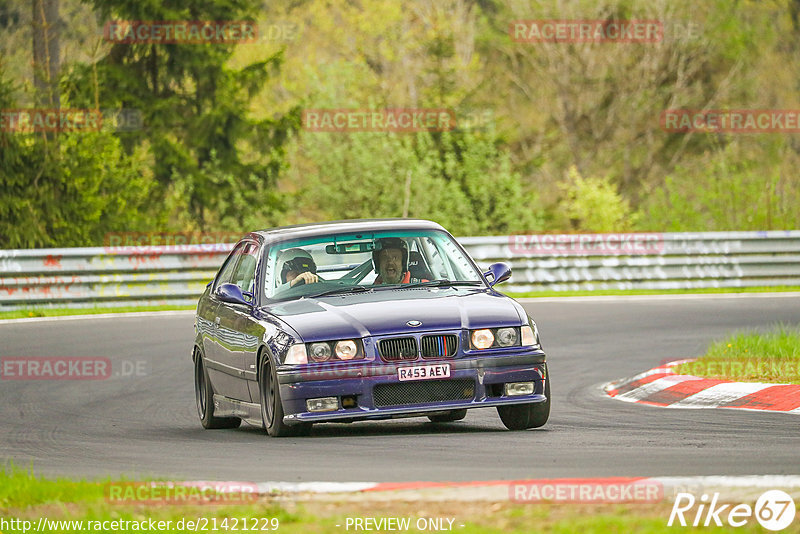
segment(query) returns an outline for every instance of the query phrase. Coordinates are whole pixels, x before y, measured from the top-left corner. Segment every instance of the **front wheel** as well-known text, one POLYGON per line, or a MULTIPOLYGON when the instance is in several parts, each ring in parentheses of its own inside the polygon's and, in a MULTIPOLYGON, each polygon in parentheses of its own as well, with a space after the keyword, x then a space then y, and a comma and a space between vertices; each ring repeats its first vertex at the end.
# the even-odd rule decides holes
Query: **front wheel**
POLYGON ((197 409, 202 425, 205 429, 228 429, 240 427, 241 419, 234 417, 227 418, 214 416, 213 390, 203 359, 202 354, 198 351, 195 358, 195 366, 194 379, 197 409))
POLYGON ((545 395, 548 400, 538 403, 502 406, 498 406, 497 410, 503 424, 510 430, 522 430, 530 428, 537 428, 543 426, 549 418, 550 410, 550 378, 548 372, 545 382, 545 395))
POLYGON ((296 436, 306 434, 311 430, 311 423, 305 423, 297 425, 286 425, 283 421, 284 415, 277 376, 268 354, 264 354, 261 359, 259 374, 259 387, 262 421, 262 426, 270 436, 281 437, 296 436))

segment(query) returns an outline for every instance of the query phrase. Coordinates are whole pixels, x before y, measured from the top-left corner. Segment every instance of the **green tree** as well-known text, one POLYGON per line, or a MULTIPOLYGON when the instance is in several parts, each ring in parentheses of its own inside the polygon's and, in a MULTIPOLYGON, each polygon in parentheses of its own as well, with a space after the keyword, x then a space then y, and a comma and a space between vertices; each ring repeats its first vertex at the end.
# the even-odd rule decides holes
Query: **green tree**
MULTIPOLYGON (((568 176, 567 181, 561 184, 565 191, 565 197, 561 204, 561 212, 568 220, 572 230, 588 232, 604 233, 630 230, 636 223, 637 215, 631 213, 629 202, 618 193, 615 187, 608 178, 582 177, 574 165, 567 172, 568 176)), ((562 223, 562 227, 567 225, 562 223)))
MULTIPOLYGON (((113 231, 141 230, 153 222, 153 212, 148 201, 154 182, 140 150, 129 155, 124 151, 118 138, 108 131, 59 133, 56 143, 42 134, 0 130, 0 248, 20 248, 66 246, 84 246, 88 244, 101 244, 106 234, 113 231)), ((15 109, 12 86, 5 77, 0 62, 0 109, 15 109)))
POLYGON ((668 231, 713 231, 795 229, 800 227, 800 180, 797 176, 798 157, 791 146, 791 141, 781 136, 773 136, 746 142, 734 140, 698 160, 679 167, 665 179, 664 184, 654 189, 641 206, 645 216, 639 225, 643 230, 668 231), (698 176, 702 176, 702 186, 698 188, 698 176))
MULTIPOLYGON (((273 188, 282 165, 286 135, 298 124, 298 111, 275 117, 256 119, 250 114, 250 100, 281 62, 280 53, 239 68, 229 66, 234 44, 132 44, 114 43, 107 56, 95 64, 75 67, 69 82, 69 94, 77 105, 92 106, 99 101, 103 107, 135 108, 142 111, 145 127, 141 132, 128 135, 125 143, 129 150, 136 146, 146 146, 154 158, 153 173, 160 186, 153 201, 162 203, 165 196, 174 210, 173 225, 195 229, 244 229, 247 214, 257 209, 262 221, 275 220, 282 207, 278 195, 262 193, 273 188)), ((103 20, 187 20, 194 21, 255 20, 260 5, 252 0, 169 0, 161 2, 142 2, 138 0, 91 0, 103 20)))
POLYGON ((308 132, 304 134, 292 154, 292 166, 288 176, 293 177, 305 176, 306 187, 296 194, 297 205, 304 209, 302 216, 307 219, 388 217, 404 216, 433 219, 458 235, 479 235, 534 231, 541 228, 540 211, 535 195, 522 189, 518 175, 513 172, 508 154, 497 149, 488 137, 474 133, 446 132, 441 134, 364 132, 348 134, 308 132))

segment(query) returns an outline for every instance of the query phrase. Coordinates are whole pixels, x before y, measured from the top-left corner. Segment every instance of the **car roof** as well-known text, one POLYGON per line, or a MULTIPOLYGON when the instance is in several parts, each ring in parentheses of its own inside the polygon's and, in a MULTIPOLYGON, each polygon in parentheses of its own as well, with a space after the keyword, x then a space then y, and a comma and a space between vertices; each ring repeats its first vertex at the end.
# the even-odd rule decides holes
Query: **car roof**
POLYGON ((358 219, 331 221, 319 223, 312 223, 287 226, 251 232, 260 236, 267 242, 275 242, 290 239, 319 236, 334 233, 345 233, 396 230, 400 231, 407 230, 445 230, 442 226, 435 222, 421 219, 391 218, 389 219, 358 219))

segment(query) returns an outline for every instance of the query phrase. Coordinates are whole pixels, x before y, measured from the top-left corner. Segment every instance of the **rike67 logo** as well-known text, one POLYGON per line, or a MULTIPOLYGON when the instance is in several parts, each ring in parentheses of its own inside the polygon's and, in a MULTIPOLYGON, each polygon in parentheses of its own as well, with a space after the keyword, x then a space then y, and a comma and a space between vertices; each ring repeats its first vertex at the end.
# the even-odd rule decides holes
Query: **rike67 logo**
POLYGON ((692 526, 723 526, 740 527, 745 525, 754 518, 765 529, 773 531, 780 531, 789 526, 795 518, 796 512, 795 504, 791 496, 782 490, 768 490, 757 499, 754 507, 743 503, 734 505, 719 503, 719 493, 714 493, 710 501, 707 493, 700 496, 699 503, 691 493, 678 493, 675 500, 667 525, 672 526, 676 523, 681 526, 687 526, 687 516, 692 526))

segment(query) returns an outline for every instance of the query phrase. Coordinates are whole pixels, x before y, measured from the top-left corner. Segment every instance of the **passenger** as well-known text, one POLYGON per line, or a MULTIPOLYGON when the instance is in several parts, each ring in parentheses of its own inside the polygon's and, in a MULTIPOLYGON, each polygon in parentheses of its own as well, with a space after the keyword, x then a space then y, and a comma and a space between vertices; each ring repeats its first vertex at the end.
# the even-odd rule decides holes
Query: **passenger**
POLYGON ((373 284, 405 284, 413 282, 429 281, 424 279, 412 278, 408 268, 408 247, 403 239, 390 237, 392 238, 380 238, 377 240, 380 248, 372 252, 373 258, 373 265, 378 275, 373 284))
POLYGON ((319 278, 316 273, 317 267, 311 255, 306 251, 300 248, 292 248, 281 252, 278 262, 281 267, 281 282, 287 284, 291 287, 301 284, 309 284, 318 282, 319 278))

